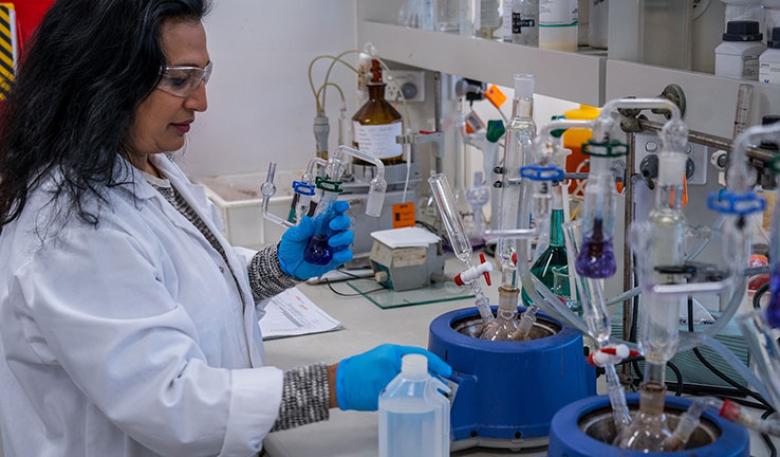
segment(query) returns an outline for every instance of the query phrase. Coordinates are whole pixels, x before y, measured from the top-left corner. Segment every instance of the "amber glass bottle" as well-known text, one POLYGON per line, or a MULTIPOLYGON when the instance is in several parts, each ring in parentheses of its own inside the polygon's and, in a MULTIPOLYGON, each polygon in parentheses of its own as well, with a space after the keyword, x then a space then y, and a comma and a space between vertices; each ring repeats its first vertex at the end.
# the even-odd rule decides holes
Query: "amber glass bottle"
MULTIPOLYGON (((403 133, 402 115, 385 99, 385 84, 382 77, 382 69, 378 60, 373 59, 371 69, 371 79, 368 85, 369 100, 356 112, 352 119, 353 123, 354 146, 362 151, 370 154, 381 159, 385 165, 391 165, 403 163, 403 153, 402 146, 396 142, 396 137, 403 133)), ((355 164, 366 165, 364 161, 356 160, 355 164)))

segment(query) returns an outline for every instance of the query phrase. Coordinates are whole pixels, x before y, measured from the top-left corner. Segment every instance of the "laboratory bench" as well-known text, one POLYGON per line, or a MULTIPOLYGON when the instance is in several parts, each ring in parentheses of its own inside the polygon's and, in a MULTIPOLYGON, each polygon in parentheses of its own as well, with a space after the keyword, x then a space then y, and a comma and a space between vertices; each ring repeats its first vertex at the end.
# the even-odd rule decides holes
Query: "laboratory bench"
MULTIPOLYGON (((341 359, 370 349, 385 342, 426 347, 428 340, 428 326, 432 320, 443 313, 473 305, 473 301, 469 299, 382 310, 361 296, 337 296, 325 285, 304 285, 299 286, 300 290, 321 308, 343 324, 344 329, 339 331, 266 341, 265 345, 267 364, 284 369, 288 369, 318 362, 335 363, 341 359)), ((373 457, 377 455, 378 433, 376 413, 331 410, 331 420, 286 431, 272 433, 265 439, 265 449, 271 457, 373 457)), ((476 449, 457 452, 451 455, 466 457, 482 457, 514 455, 507 451, 487 449, 476 449)), ((751 432, 751 456, 762 457, 769 455, 765 445, 757 434, 751 432)), ((345 283, 334 283, 333 287, 347 295, 355 292, 345 283)), ((537 457, 546 455, 546 451, 521 453, 521 455, 537 457)), ((495 290, 487 290, 489 298, 494 299, 495 290)), ((599 393, 605 393, 603 383, 599 382, 599 393)), ((776 446, 780 447, 780 441, 775 441, 776 446)))

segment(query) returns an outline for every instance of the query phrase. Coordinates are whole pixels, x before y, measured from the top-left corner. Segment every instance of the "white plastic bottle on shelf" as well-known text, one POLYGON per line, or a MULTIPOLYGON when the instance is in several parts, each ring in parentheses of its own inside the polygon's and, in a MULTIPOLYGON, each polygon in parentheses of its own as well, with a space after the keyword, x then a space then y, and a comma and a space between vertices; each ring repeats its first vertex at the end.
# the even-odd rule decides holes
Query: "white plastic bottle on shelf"
POLYGON ((460 0, 435 0, 436 8, 436 15, 435 26, 437 31, 444 32, 459 32, 459 14, 460 0))
POLYGON ((609 0, 590 0, 589 13, 588 43, 591 48, 607 49, 608 45, 609 0))
POLYGON ((502 0, 502 41, 507 42, 512 42, 512 8, 513 0, 502 0))
POLYGON ((538 46, 539 40, 539 0, 511 0, 511 7, 511 43, 518 44, 529 46, 538 46))
POLYGON ((578 0, 539 0, 539 17, 540 21, 539 32, 539 47, 542 48, 573 52, 577 50, 578 36, 578 0))
POLYGON ((771 33, 774 28, 780 27, 780 0, 763 0, 762 3, 765 9, 765 35, 767 39, 771 39, 771 33))
POLYGON ((762 42, 763 36, 760 32, 759 23, 755 21, 732 21, 727 24, 727 31, 723 35, 723 42, 715 50, 715 75, 734 79, 753 80, 758 81, 759 57, 766 48, 762 42))
POLYGON ((386 387, 379 399, 379 457, 444 457, 450 455, 450 402, 441 392, 449 389, 440 381, 430 376, 427 369, 427 357, 417 354, 410 354, 403 357, 401 373, 386 387))
POLYGON ((761 54, 759 61, 759 81, 765 84, 775 85, 780 86, 780 26, 772 29, 771 34, 767 43, 768 49, 761 54))
POLYGON ((482 38, 493 39, 496 30, 500 28, 502 23, 502 19, 499 10, 499 0, 480 0, 479 4, 480 12, 480 20, 479 27, 477 30, 477 36, 482 38))
POLYGON ((725 17, 725 28, 729 22, 734 21, 757 21, 761 26, 764 22, 764 10, 761 3, 761 0, 722 0, 726 6, 725 17))

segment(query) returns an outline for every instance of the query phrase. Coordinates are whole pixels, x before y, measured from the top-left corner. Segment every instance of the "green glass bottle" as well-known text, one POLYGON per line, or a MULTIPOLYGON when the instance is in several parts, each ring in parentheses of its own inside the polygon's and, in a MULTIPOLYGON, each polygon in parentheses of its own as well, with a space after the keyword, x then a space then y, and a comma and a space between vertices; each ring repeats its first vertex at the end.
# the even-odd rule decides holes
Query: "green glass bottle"
MULTIPOLYGON (((553 269, 559 269, 568 265, 567 252, 565 246, 565 242, 562 224, 564 223, 564 215, 562 206, 560 186, 556 186, 553 191, 553 198, 550 225, 550 232, 549 245, 546 249, 533 264, 530 270, 532 274, 538 278, 550 289, 554 289, 555 283, 555 276, 553 269)), ((522 295, 524 304, 527 306, 532 302, 524 290, 522 295)))

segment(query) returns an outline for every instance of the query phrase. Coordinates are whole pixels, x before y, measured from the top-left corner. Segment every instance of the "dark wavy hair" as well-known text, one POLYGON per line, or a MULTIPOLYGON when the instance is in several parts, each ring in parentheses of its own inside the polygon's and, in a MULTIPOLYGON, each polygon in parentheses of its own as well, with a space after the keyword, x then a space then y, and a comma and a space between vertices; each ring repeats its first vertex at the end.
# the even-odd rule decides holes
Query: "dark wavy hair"
POLYGON ((102 190, 118 183, 115 171, 120 155, 127 155, 129 130, 137 107, 155 89, 166 61, 161 42, 161 25, 168 20, 201 20, 208 12, 211 0, 57 0, 46 14, 23 60, 16 82, 0 115, 0 228, 18 218, 32 192, 53 169, 61 173, 51 200, 65 199, 67 212, 96 227, 99 215, 86 209, 85 198, 97 198, 105 203, 102 190))

